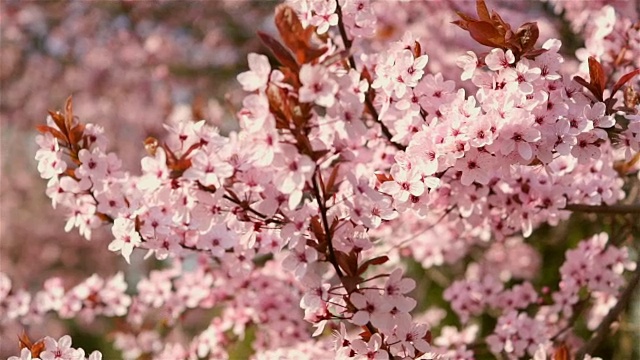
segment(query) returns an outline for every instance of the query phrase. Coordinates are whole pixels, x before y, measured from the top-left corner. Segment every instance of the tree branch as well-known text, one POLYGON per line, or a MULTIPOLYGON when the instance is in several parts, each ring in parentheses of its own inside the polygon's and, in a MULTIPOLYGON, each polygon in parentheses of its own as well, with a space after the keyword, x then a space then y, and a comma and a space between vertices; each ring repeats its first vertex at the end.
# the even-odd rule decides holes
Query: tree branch
POLYGON ((587 342, 578 350, 576 359, 583 359, 585 355, 592 353, 609 334, 611 325, 626 308, 632 297, 636 288, 640 282, 640 262, 638 262, 632 277, 623 293, 620 296, 618 301, 605 317, 595 331, 591 339, 587 342))
MULTIPOLYGON (((332 241, 331 230, 328 222, 327 215, 327 210, 321 194, 318 182, 315 176, 320 174, 314 174, 312 177, 312 184, 315 197, 319 207, 320 213, 325 234, 325 240, 327 243, 329 259, 330 262, 333 266, 337 274, 342 281, 344 275, 338 263, 333 246, 332 241)), ((316 173, 319 171, 316 169, 316 173)))
POLYGON ((568 204, 564 209, 575 212, 597 213, 610 214, 640 214, 640 204, 636 204, 626 205, 622 204, 616 205, 594 205, 572 204, 568 204))

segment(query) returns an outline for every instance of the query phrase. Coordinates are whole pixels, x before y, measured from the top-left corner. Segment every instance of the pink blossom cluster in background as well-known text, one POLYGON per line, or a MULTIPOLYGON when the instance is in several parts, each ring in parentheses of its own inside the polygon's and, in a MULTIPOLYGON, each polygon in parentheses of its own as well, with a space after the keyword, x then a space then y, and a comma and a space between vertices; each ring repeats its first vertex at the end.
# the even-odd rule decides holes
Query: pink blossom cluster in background
MULTIPOLYGON (((143 154, 145 149, 141 145, 146 137, 164 132, 163 125, 169 119, 206 119, 222 126, 233 127, 230 115, 225 112, 225 93, 230 92, 229 103, 239 104, 235 75, 246 66, 243 60, 249 51, 259 49, 260 43, 255 37, 255 29, 273 27, 270 19, 275 3, 230 1, 217 1, 214 8, 208 3, 180 4, 176 2, 144 2, 124 1, 95 3, 75 2, 71 3, 2 1, 0 5, 0 59, 0 79, 2 86, 0 97, 2 179, 0 183, 2 221, 0 221, 0 270, 8 274, 18 287, 36 290, 51 276, 60 277, 65 287, 71 287, 93 273, 108 277, 123 269, 120 263, 98 251, 110 242, 111 232, 105 229, 93 233, 91 242, 84 241, 76 232, 64 232, 65 213, 52 209, 44 191, 46 184, 40 181, 33 157, 34 127, 42 121, 42 114, 55 107, 70 95, 74 96, 80 113, 97 120, 109 136, 123 140, 111 148, 127 154, 143 154), (24 238, 39 251, 23 251, 24 238)), ((62 323, 50 318, 37 336, 67 334, 62 323)), ((12 339, 23 329, 17 322, 0 326, 0 339, 12 339)), ((123 167, 135 171, 141 167, 137 159, 125 157, 123 167)), ((14 352, 12 343, 0 346, 0 357, 5 358, 14 352)), ((130 275, 149 270, 147 264, 140 264, 125 272, 130 275)), ((84 330, 100 334, 103 330, 94 323, 84 325, 84 330)))
MULTIPOLYGON (((229 131, 193 110, 191 116, 155 115, 167 119, 162 130, 152 131, 136 153, 122 150, 119 138, 82 106, 96 106, 80 96, 68 97, 62 110, 50 113, 37 130, 35 160, 54 209, 66 216, 58 225, 91 241, 103 228, 111 231, 107 240, 91 248, 103 258, 123 257, 126 270, 104 276, 90 273, 70 285, 57 276, 42 281, 41 289, 22 289, 8 274, 0 273, 0 308, 7 312, 2 324, 23 324, 29 331, 52 318, 72 319, 102 328, 121 358, 186 359, 566 359, 629 358, 636 350, 617 346, 610 333, 632 342, 640 340, 629 310, 640 281, 639 253, 640 245, 640 25, 637 12, 625 11, 627 3, 580 8, 569 2, 536 3, 535 13, 519 2, 397 2, 358 0, 299 0, 277 5, 273 19, 277 33, 257 32, 267 54, 248 53, 247 68, 235 77, 244 94, 235 113, 239 130, 229 131), (558 28, 565 21, 585 43, 574 53, 565 51, 558 28), (140 160, 140 171, 129 170, 127 164, 140 160), (564 19, 552 14, 563 9, 564 19)), ((56 343, 47 336, 42 345, 22 343, 21 358, 83 358, 85 351, 72 349, 69 336, 56 343)), ((196 65, 204 59, 189 54, 183 62, 196 65)), ((170 60, 155 59, 161 67, 170 60)))

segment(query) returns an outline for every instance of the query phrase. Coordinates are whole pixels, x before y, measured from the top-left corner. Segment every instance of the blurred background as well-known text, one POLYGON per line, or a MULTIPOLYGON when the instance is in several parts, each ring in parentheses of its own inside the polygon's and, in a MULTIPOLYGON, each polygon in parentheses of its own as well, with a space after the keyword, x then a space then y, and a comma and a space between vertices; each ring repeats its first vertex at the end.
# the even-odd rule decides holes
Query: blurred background
MULTIPOLYGON (((162 126, 170 118, 206 119, 211 123, 227 129, 234 126, 233 115, 241 101, 242 92, 235 80, 236 75, 247 68, 246 54, 263 50, 255 34, 257 30, 273 32, 272 15, 276 2, 228 0, 195 2, 161 1, 63 1, 31 2, 4 0, 0 2, 0 172, 0 270, 12 279, 13 287, 36 291, 46 278, 61 276, 67 289, 93 273, 109 277, 127 266, 121 257, 113 256, 105 251, 111 236, 108 229, 98 229, 88 242, 75 231, 64 233, 65 212, 54 210, 45 194, 46 181, 40 178, 34 161, 36 125, 44 123, 47 111, 61 109, 67 96, 73 95, 74 110, 81 120, 103 126, 112 142, 108 148, 120 154, 125 169, 138 174, 140 170, 139 158, 145 155, 143 141, 147 136, 162 136, 165 131, 162 126)), ((17 354, 17 337, 23 326, 0 321, 0 359, 17 354)), ((73 324, 52 319, 27 330, 33 338, 69 333, 68 326, 75 332, 85 332, 73 324)), ((92 329, 100 335, 100 325, 93 324, 92 329)))

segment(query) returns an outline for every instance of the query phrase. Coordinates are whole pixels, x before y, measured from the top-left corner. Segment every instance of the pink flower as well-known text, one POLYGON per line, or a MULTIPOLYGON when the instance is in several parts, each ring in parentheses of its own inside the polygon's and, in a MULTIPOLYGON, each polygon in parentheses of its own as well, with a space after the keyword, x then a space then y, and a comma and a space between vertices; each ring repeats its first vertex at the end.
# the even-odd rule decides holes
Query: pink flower
POLYGON ((250 53, 248 56, 248 60, 250 71, 243 72, 237 76, 237 79, 240 83, 245 91, 264 90, 267 85, 271 71, 271 69, 268 58, 263 54, 250 53))
POLYGON ((213 256, 220 257, 223 255, 226 250, 231 248, 237 244, 238 240, 234 232, 230 231, 225 224, 215 224, 205 233, 200 235, 198 241, 198 248, 208 250, 212 253, 213 256))
POLYGON ((233 175, 234 169, 229 163, 220 158, 218 154, 214 153, 208 153, 202 150, 196 150, 190 159, 192 163, 191 167, 184 172, 183 177, 200 183, 205 186, 211 186, 220 187, 225 179, 233 175))
POLYGON ((403 356, 411 358, 415 356, 416 351, 423 353, 428 351, 432 348, 424 338, 426 335, 428 328, 426 324, 419 324, 411 322, 410 318, 401 318, 388 342, 394 344, 391 349, 393 349, 403 356))
POLYGON ((330 26, 336 26, 338 23, 338 15, 335 13, 337 5, 336 4, 336 0, 320 0, 312 2, 312 7, 314 14, 310 20, 310 24, 316 26, 318 34, 323 34, 327 32, 330 26))
POLYGON ((515 58, 510 49, 505 53, 503 49, 495 48, 486 56, 485 61, 486 65, 490 70, 495 71, 508 68, 515 62, 515 58))
POLYGON ((250 133, 254 133, 265 130, 264 129, 265 124, 269 127, 274 126, 273 121, 273 116, 269 111, 269 103, 267 97, 263 94, 252 94, 244 98, 243 103, 243 109, 238 114, 241 126, 250 133))
POLYGON ((300 81, 303 85, 299 90, 299 100, 302 102, 314 102, 320 106, 329 107, 333 106, 335 100, 335 96, 338 90, 338 84, 330 77, 326 67, 319 65, 315 65, 303 64, 300 70, 300 81))
POLYGON ((40 354, 41 360, 76 360, 77 358, 75 349, 71 348, 72 341, 70 336, 66 335, 63 336, 57 341, 50 337, 46 337, 44 340, 45 346, 45 350, 40 354))
POLYGON ((24 348, 21 350, 20 357, 14 356, 9 357, 7 360, 40 360, 40 358, 32 358, 31 352, 28 348, 24 348))
POLYGON ((369 341, 365 342, 360 339, 356 339, 351 342, 351 348, 355 351, 356 355, 354 360, 388 360, 389 358, 388 354, 385 350, 381 350, 382 340, 380 334, 376 333, 370 337, 369 341))
POLYGON ((475 71, 478 67, 479 63, 477 57, 475 53, 471 51, 467 51, 465 55, 460 56, 456 61, 457 66, 463 69, 463 73, 461 75, 461 80, 467 80, 472 78, 475 71))
POLYGON ((142 241, 139 234, 135 229, 135 223, 131 220, 123 218, 116 218, 112 228, 112 232, 115 238, 109 245, 108 247, 110 251, 120 251, 127 262, 130 263, 130 256, 134 248, 141 244, 142 241))
POLYGON ((158 148, 154 157, 146 157, 141 160, 142 169, 144 174, 140 179, 138 183, 138 187, 143 190, 153 190, 158 188, 162 183, 168 179, 169 175, 169 171, 166 164, 166 154, 162 148, 158 148))
POLYGON ((419 196, 423 194, 425 190, 425 186, 419 173, 413 170, 406 170, 401 168, 397 165, 393 165, 391 170, 391 174, 394 180, 385 182, 380 187, 380 191, 389 194, 397 201, 404 202, 408 200, 410 195, 419 196))
POLYGON ((508 155, 516 150, 518 155, 525 160, 531 160, 533 156, 533 148, 530 144, 540 139, 541 135, 539 130, 530 126, 525 119, 521 118, 516 121, 514 116, 514 121, 506 124, 504 128, 500 130, 500 134, 499 137, 501 146, 500 148, 502 155, 508 155))
POLYGON ((317 252, 311 248, 307 247, 304 242, 299 242, 294 249, 292 249, 282 263, 283 268, 293 272, 297 278, 302 278, 307 271, 309 265, 317 260, 318 256, 317 252))
POLYGON ((474 148, 472 150, 466 153, 464 157, 456 161, 455 169, 462 171, 461 183, 466 186, 471 185, 474 181, 479 183, 485 185, 489 182, 491 173, 493 160, 490 154, 483 152, 481 152, 474 148))
POLYGON ((350 299, 352 303, 358 310, 353 315, 351 322, 356 325, 361 326, 365 325, 370 321, 374 327, 389 328, 390 326, 391 316, 390 312, 392 308, 391 304, 380 294, 374 291, 364 291, 364 295, 357 292, 351 294, 350 299))
POLYGON ((577 138, 577 143, 573 147, 571 151, 572 155, 577 158, 579 163, 583 164, 587 163, 590 159, 597 159, 600 157, 601 153, 600 147, 598 143, 600 140, 596 133, 591 132, 579 134, 577 138))

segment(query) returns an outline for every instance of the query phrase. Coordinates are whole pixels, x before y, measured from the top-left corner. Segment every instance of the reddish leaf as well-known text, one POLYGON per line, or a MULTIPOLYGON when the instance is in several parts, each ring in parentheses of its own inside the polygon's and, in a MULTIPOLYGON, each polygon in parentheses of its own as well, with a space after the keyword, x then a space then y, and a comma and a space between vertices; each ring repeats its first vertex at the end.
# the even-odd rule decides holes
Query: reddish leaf
POLYGON ((476 7, 478 16, 481 21, 491 22, 491 18, 487 7, 484 0, 477 0, 476 3, 476 7))
POLYGON ((76 179, 75 172, 75 170, 70 168, 67 168, 64 173, 67 176, 76 179))
POLYGON ((361 79, 363 79, 367 80, 370 85, 373 81, 371 74, 366 66, 365 65, 361 73, 361 79))
POLYGON ((587 88, 593 95, 597 97, 597 91, 592 84, 586 81, 586 80, 579 76, 574 76, 573 80, 577 82, 581 85, 587 88))
POLYGON ((96 212, 95 214, 98 218, 104 222, 110 222, 112 223, 114 221, 113 218, 108 215, 104 214, 105 213, 96 212))
POLYGON ((492 10, 491 18, 492 22, 497 30, 502 34, 504 34, 511 29, 511 26, 502 19, 500 15, 496 12, 492 10))
POLYGON ((363 279, 357 276, 344 276, 341 278, 341 282, 349 294, 350 293, 354 292, 357 288, 358 284, 362 282, 363 279))
POLYGON ((622 76, 616 83, 612 88, 611 97, 623 86, 634 77, 639 74, 640 74, 640 69, 636 69, 622 76))
POLYGON ((319 216, 315 215, 317 216, 312 217, 310 224, 311 225, 311 229, 313 233, 318 241, 318 243, 322 245, 322 244, 326 243, 326 240, 323 228, 320 222, 319 216))
POLYGON ((35 343, 34 343, 30 349, 32 357, 36 358, 40 357, 41 353, 45 350, 46 346, 45 345, 44 340, 40 340, 35 343))
POLYGON ((299 70, 299 66, 298 64, 289 51, 276 40, 268 34, 258 31, 257 33, 263 43, 268 47, 279 62, 284 66, 289 68, 293 70, 297 73, 299 70))
POLYGON ((18 337, 20 350, 26 348, 30 350, 32 357, 39 357, 41 353, 45 348, 44 340, 40 340, 34 343, 33 344, 24 330, 18 337))
POLYGON ((479 22, 472 22, 468 24, 468 29, 471 37, 479 43, 486 46, 493 47, 497 47, 504 48, 504 39, 502 35, 491 23, 485 22, 477 21, 479 22))
POLYGON ((72 128, 69 133, 69 139, 72 144, 76 145, 82 140, 84 133, 84 128, 85 128, 83 124, 78 124, 72 128))
POLYGON ((304 34, 305 30, 299 20, 297 15, 293 9, 288 6, 280 4, 276 7, 275 14, 275 24, 284 43, 288 48, 295 51, 297 49, 305 45, 305 39, 301 38, 304 34))
POLYGON ((165 144, 163 144, 162 147, 165 151, 166 157, 166 164, 169 169, 172 169, 175 165, 177 163, 178 159, 173 151, 165 144))
POLYGON ((393 177, 389 174, 380 173, 376 173, 375 175, 377 179, 380 183, 383 183, 387 181, 392 181, 393 179, 393 177))
POLYGON ((569 360, 569 351, 566 345, 562 344, 560 345, 554 349, 554 353, 552 359, 553 360, 569 360))
POLYGON ((24 348, 26 348, 30 349, 32 345, 32 343, 25 330, 24 329, 20 335, 18 335, 19 346, 20 350, 24 348))
MULTIPOLYGON (((450 23, 456 25, 459 27, 464 30, 468 30, 468 21, 462 20, 455 20, 450 23)), ((460 16, 462 16, 461 12, 457 14, 460 16)))
POLYGON ((424 337, 423 338, 427 343, 431 344, 432 342, 432 334, 430 330, 427 330, 427 331, 424 337))
POLYGON ((64 133, 66 133, 65 120, 63 116, 58 112, 48 111, 49 114, 58 128, 64 133))
POLYGON ((590 88, 591 86, 592 85, 583 78, 579 76, 574 76, 573 80, 577 82, 581 85, 585 87, 590 88))
POLYGON ((516 35, 521 46, 524 52, 527 52, 532 49, 535 45, 539 36, 539 30, 536 22, 529 22, 520 26, 516 32, 516 35))
POLYGON ((276 8, 275 22, 281 37, 284 43, 296 56, 298 63, 308 63, 322 55, 328 49, 324 48, 318 48, 312 43, 311 38, 317 29, 313 26, 303 27, 296 13, 292 8, 285 5, 281 5, 276 8))
POLYGON ((329 150, 314 150, 311 152, 311 156, 310 156, 312 160, 317 161, 329 153, 329 150))
POLYGON ((36 125, 36 130, 42 133, 50 133, 56 138, 63 144, 66 144, 67 140, 64 134, 61 133, 61 132, 54 128, 46 125, 36 125))
POLYGON ((363 341, 368 342, 373 334, 370 332, 368 327, 364 326, 362 326, 362 330, 363 330, 360 334, 359 332, 359 336, 363 341))
POLYGON ((415 41, 414 44, 413 54, 415 58, 416 58, 420 57, 422 53, 421 44, 417 41, 415 41))
POLYGON ((525 53, 523 56, 529 59, 533 60, 538 56, 549 50, 540 48, 541 49, 537 49, 531 50, 525 53))
POLYGON ((37 125, 36 128, 37 131, 43 134, 49 133, 52 128, 46 125, 37 125))
POLYGON ((470 22, 474 22, 478 20, 475 18, 458 11, 456 11, 456 14, 462 19, 458 20, 452 21, 452 24, 454 24, 465 30, 468 30, 468 25, 470 22))
POLYGON ((380 265, 385 263, 390 259, 386 256, 379 256, 368 260, 361 265, 360 266, 358 270, 358 275, 362 275, 367 270, 369 266, 374 265, 380 265))
POLYGON ((593 87, 592 91, 599 101, 603 101, 603 93, 605 88, 606 80, 604 70, 599 62, 592 56, 588 58, 589 67, 590 81, 593 87))
POLYGON ((332 170, 324 189, 325 199, 323 200, 327 201, 334 194, 336 189, 333 188, 335 187, 340 164, 337 164, 332 170))
POLYGON ((629 108, 633 108, 638 104, 640 104, 640 94, 637 93, 631 86, 627 86, 624 91, 624 102, 625 106, 629 108))
POLYGON ((341 269, 349 276, 357 276, 357 258, 354 258, 348 254, 340 251, 335 251, 335 257, 338 264, 341 269))
POLYGON ((144 146, 146 151, 149 156, 155 156, 159 144, 157 139, 153 137, 147 137, 144 142, 144 146))
POLYGON ((69 96, 66 101, 65 106, 65 113, 66 127, 67 129, 71 129, 73 125, 73 111, 72 96, 69 96))

